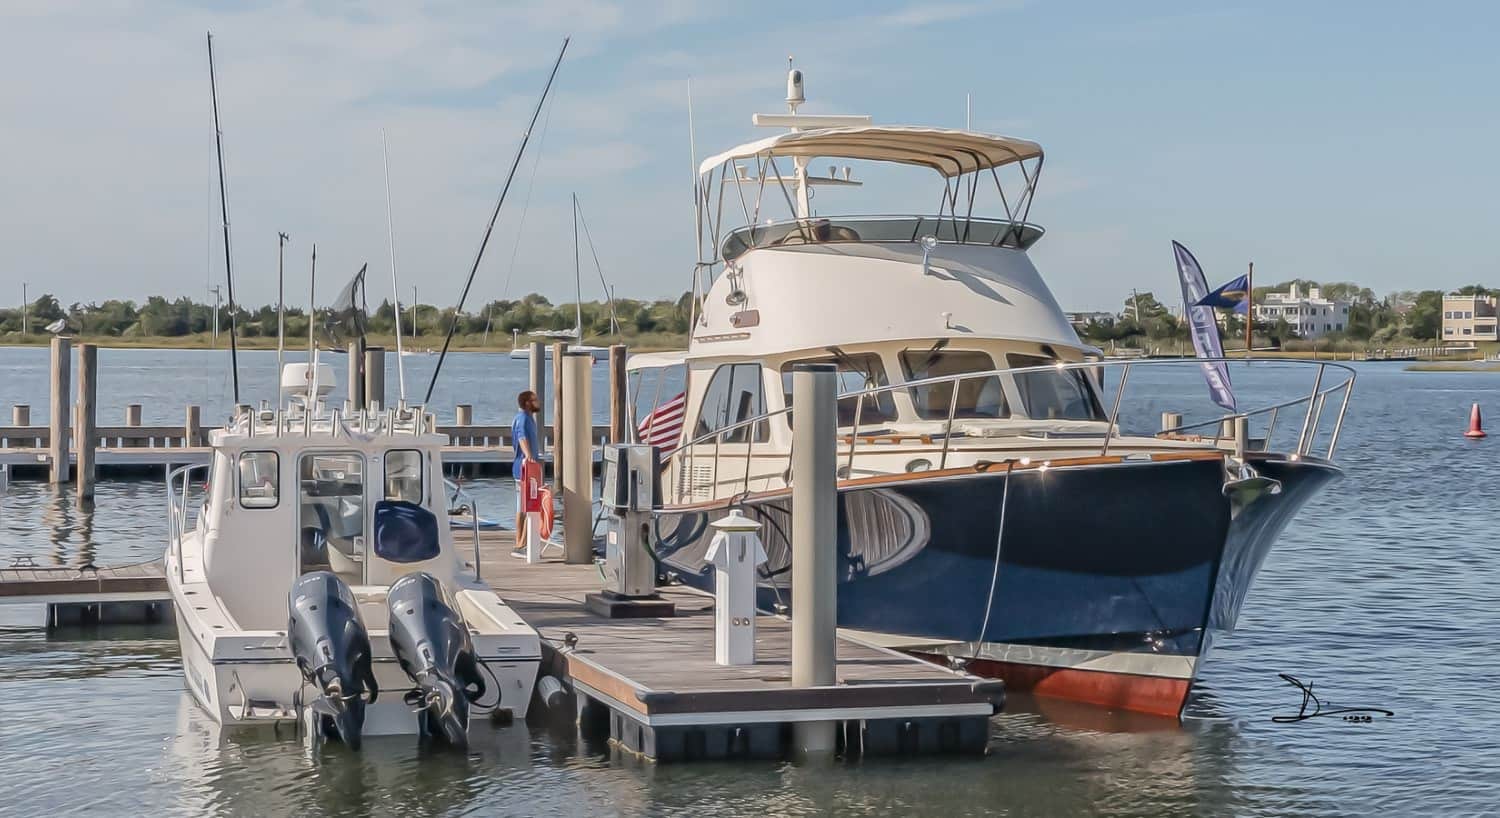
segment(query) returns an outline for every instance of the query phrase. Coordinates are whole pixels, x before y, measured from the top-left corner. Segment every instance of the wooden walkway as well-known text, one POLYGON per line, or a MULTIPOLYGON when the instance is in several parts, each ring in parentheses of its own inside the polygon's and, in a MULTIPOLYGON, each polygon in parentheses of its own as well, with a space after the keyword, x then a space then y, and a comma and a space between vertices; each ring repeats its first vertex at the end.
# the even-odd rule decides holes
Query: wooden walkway
POLYGON ((35 603, 161 601, 170 599, 162 565, 158 560, 123 566, 95 568, 91 567, 71 568, 33 566, 22 562, 0 566, 0 603, 35 603))
POLYGON ((837 684, 825 687, 795 688, 790 681, 791 627, 787 619, 763 615, 757 618, 757 663, 749 666, 719 666, 714 660, 713 598, 678 585, 658 590, 676 605, 677 617, 656 619, 605 619, 584 609, 584 595, 600 590, 602 577, 594 565, 565 565, 555 560, 532 566, 509 556, 510 532, 497 532, 481 538, 483 578, 543 637, 545 667, 568 682, 578 696, 580 722, 587 725, 591 706, 599 714, 598 727, 624 748, 661 761, 742 756, 776 758, 786 756, 791 724, 801 721, 838 721, 845 754, 982 752, 988 740, 988 717, 998 710, 1003 694, 999 683, 963 675, 895 652, 841 638, 837 647, 837 684))

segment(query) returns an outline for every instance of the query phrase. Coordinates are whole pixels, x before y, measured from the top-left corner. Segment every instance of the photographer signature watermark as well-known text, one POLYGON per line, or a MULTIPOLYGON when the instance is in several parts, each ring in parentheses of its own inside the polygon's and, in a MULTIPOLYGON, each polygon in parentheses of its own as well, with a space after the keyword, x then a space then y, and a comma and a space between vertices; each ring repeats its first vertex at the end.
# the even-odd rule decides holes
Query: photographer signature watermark
POLYGON ((1394 717, 1394 712, 1383 708, 1367 707, 1352 707, 1324 709, 1321 700, 1314 694, 1312 683, 1305 683, 1290 674, 1280 673, 1279 678, 1302 691, 1302 702, 1296 715, 1272 716, 1271 721, 1278 723, 1296 723, 1319 717, 1339 716, 1343 721, 1357 723, 1367 723, 1372 721, 1376 715, 1394 717))

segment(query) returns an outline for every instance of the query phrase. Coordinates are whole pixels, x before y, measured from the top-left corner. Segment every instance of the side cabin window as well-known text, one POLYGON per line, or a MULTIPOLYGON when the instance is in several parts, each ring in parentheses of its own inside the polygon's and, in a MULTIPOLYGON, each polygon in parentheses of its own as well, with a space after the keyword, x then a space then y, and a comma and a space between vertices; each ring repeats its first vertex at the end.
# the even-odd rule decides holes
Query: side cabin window
POLYGON ((390 450, 385 455, 385 480, 384 499, 402 501, 419 505, 423 504, 423 473, 421 452, 416 450, 390 450))
MULTIPOLYGON (((854 393, 889 386, 889 381, 880 356, 874 353, 855 353, 797 360, 783 364, 780 370, 785 403, 789 408, 793 403, 793 374, 795 366, 802 364, 833 363, 837 368, 838 394, 854 393)), ((837 403, 838 426, 853 427, 857 415, 862 432, 875 424, 895 421, 897 413, 891 392, 887 390, 866 396, 861 407, 858 397, 840 398, 837 403)), ((792 415, 788 413, 789 426, 792 415)))
POLYGON ((239 489, 239 501, 241 506, 248 509, 264 509, 275 508, 279 502, 279 458, 276 452, 268 451, 244 452, 239 456, 238 467, 239 489))
POLYGON ((1085 369, 1055 369, 1056 360, 1037 356, 1010 353, 1008 357, 1009 366, 1014 369, 1044 366, 1054 366, 1049 370, 1019 373, 1013 376, 1023 405, 1028 416, 1034 419, 1058 419, 1104 421, 1106 416, 1094 390, 1090 388, 1085 369))
MULTIPOLYGON (((1010 417, 1011 413, 1000 378, 992 376, 975 377, 911 387, 910 392, 919 416, 924 419, 947 420, 951 406, 954 418, 963 419, 998 419, 1010 417)), ((992 359, 986 352, 933 349, 906 349, 900 356, 906 379, 912 381, 991 371, 996 368, 992 359)))
MULTIPOLYGON (((765 413, 762 386, 762 371, 759 364, 723 364, 716 369, 704 394, 693 436, 697 438, 751 419, 765 413)), ((725 443, 744 443, 750 441, 752 429, 755 443, 768 440, 768 422, 761 422, 739 427, 725 433, 720 440, 725 443)))

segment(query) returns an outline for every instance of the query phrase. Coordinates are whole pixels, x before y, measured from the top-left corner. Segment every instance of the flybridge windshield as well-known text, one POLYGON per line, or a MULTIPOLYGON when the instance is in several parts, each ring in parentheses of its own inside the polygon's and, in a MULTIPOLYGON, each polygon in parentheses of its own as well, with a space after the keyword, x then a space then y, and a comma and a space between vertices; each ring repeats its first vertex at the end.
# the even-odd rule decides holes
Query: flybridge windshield
POLYGON ((835 216, 794 220, 742 227, 730 233, 723 243, 722 258, 730 262, 752 248, 847 242, 918 242, 925 236, 932 236, 941 242, 995 246, 1025 250, 1042 237, 1043 229, 1039 226, 992 219, 958 220, 925 216, 835 216))

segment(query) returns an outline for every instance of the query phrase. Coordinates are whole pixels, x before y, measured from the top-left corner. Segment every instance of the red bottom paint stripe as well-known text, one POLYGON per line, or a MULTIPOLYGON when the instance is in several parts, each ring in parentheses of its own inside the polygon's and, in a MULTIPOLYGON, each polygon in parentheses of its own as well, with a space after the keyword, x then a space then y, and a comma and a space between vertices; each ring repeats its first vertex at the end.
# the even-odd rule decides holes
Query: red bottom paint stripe
MULTIPOLYGON (((1002 679, 1008 690, 1030 693, 1035 696, 1056 698, 1174 718, 1178 716, 1190 689, 1190 680, 981 660, 970 661, 966 671, 981 677, 1002 679)), ((940 664, 946 664, 946 657, 920 653, 914 653, 920 658, 940 664)))

